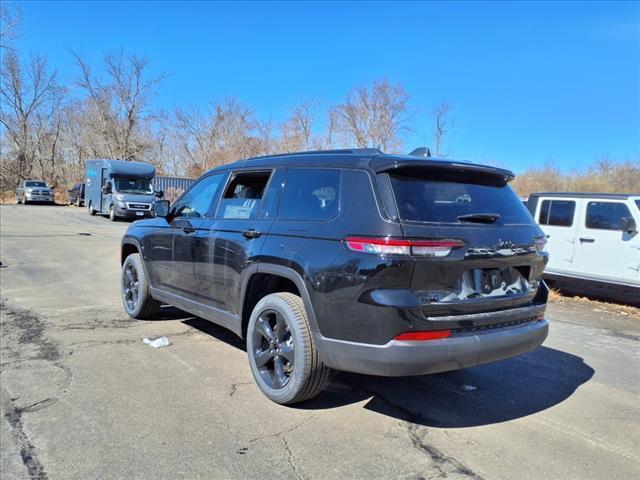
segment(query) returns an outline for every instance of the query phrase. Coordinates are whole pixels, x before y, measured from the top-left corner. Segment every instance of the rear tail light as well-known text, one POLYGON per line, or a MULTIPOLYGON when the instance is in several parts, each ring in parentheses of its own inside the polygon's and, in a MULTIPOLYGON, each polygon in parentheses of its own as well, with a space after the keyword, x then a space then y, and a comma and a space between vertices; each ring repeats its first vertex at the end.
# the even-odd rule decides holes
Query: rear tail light
POLYGON ((547 241, 547 239, 543 237, 539 237, 541 238, 535 238, 534 241, 534 245, 538 253, 542 253, 544 251, 547 241))
POLYGON ((359 252, 379 254, 402 254, 407 255, 411 254, 415 255, 437 257, 447 257, 453 248, 458 248, 464 245, 462 241, 458 240, 414 240, 390 238, 368 237, 347 237, 345 241, 347 248, 353 251, 359 252))
POLYGON ((442 339, 447 338, 451 336, 451 330, 439 330, 437 331, 423 331, 407 332, 397 335, 394 339, 398 341, 421 341, 442 339))

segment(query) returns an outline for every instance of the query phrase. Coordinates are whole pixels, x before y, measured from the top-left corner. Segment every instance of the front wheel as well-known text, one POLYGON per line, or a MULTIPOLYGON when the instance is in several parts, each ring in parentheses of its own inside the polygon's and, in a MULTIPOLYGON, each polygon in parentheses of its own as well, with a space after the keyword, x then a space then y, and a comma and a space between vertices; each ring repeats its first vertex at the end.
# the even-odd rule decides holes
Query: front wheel
POLYGON ((19 198, 20 197, 16 197, 16 202, 19 206, 22 202, 19 198))
POLYGON ((136 253, 128 256, 123 264, 121 274, 121 293, 124 307, 126 312, 132 317, 138 319, 150 319, 156 317, 160 312, 161 303, 151 297, 148 283, 140 255, 136 253))
POLYGON ((76 207, 81 207, 81 201, 79 197, 76 197, 75 202, 76 207))
POLYGON ((302 299, 293 293, 282 292, 269 295, 261 299, 252 312, 247 331, 247 349, 250 367, 255 380, 263 394, 273 401, 280 404, 292 404, 312 398, 319 394, 329 382, 330 369, 324 365, 311 335, 307 316, 302 299))
POLYGON ((93 207, 91 203, 89 203, 88 207, 88 211, 91 216, 95 216, 96 215, 96 211, 93 207))

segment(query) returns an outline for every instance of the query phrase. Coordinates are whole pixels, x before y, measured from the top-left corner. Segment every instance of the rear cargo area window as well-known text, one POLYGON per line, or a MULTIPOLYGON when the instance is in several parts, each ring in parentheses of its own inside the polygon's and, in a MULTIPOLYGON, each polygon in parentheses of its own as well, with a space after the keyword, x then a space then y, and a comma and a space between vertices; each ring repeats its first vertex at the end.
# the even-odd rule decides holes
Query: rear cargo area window
POLYGON ((449 176, 446 181, 437 179, 438 173, 425 172, 421 174, 389 174, 401 220, 415 222, 446 223, 466 223, 461 217, 479 215, 497 215, 496 224, 530 224, 533 220, 522 202, 508 185, 498 186, 462 181, 457 183, 449 176))
POLYGON ((587 206, 587 210, 586 227, 593 229, 616 230, 622 230, 622 219, 625 217, 631 217, 631 213, 624 203, 612 202, 589 202, 587 206))
POLYGON ((545 200, 541 203, 541 207, 539 217, 539 225, 562 226, 569 227, 573 225, 573 222, 575 210, 575 202, 567 200, 545 200))
POLYGON ((337 169, 325 169, 291 168, 288 172, 278 215, 279 219, 302 220, 324 220, 330 218, 338 212, 341 171, 337 169))
POLYGON ((218 217, 226 219, 248 219, 256 217, 267 184, 271 175, 271 171, 262 171, 260 172, 248 172, 235 174, 228 185, 220 202, 218 210, 218 217))

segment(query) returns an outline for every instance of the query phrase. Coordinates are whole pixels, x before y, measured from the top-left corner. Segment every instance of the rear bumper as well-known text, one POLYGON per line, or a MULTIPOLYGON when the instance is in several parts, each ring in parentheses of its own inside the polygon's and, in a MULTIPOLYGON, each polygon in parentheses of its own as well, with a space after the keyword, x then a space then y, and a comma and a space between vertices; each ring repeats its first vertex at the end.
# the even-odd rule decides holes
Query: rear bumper
POLYGON ((549 324, 546 320, 539 320, 530 324, 483 331, 476 333, 459 333, 445 339, 422 341, 400 341, 392 340, 383 345, 367 344, 326 338, 318 333, 314 333, 314 339, 327 366, 340 370, 372 375, 389 376, 404 376, 428 374, 470 367, 481 364, 509 358, 529 352, 541 345, 547 337, 549 324))

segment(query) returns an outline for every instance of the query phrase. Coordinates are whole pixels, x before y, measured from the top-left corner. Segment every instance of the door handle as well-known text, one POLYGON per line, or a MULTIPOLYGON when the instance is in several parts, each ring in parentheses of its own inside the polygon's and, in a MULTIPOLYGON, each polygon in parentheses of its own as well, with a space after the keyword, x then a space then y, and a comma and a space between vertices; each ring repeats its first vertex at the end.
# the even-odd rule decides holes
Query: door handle
POLYGON ((583 237, 579 238, 580 243, 594 243, 595 241, 595 239, 591 238, 586 238, 583 237))
POLYGON ((194 227, 188 226, 184 226, 182 229, 185 234, 190 234, 194 232, 195 232, 196 229, 194 227))
POLYGON ((257 238, 261 236, 261 233, 253 229, 249 229, 244 231, 243 230, 242 234, 245 238, 250 239, 257 238))

